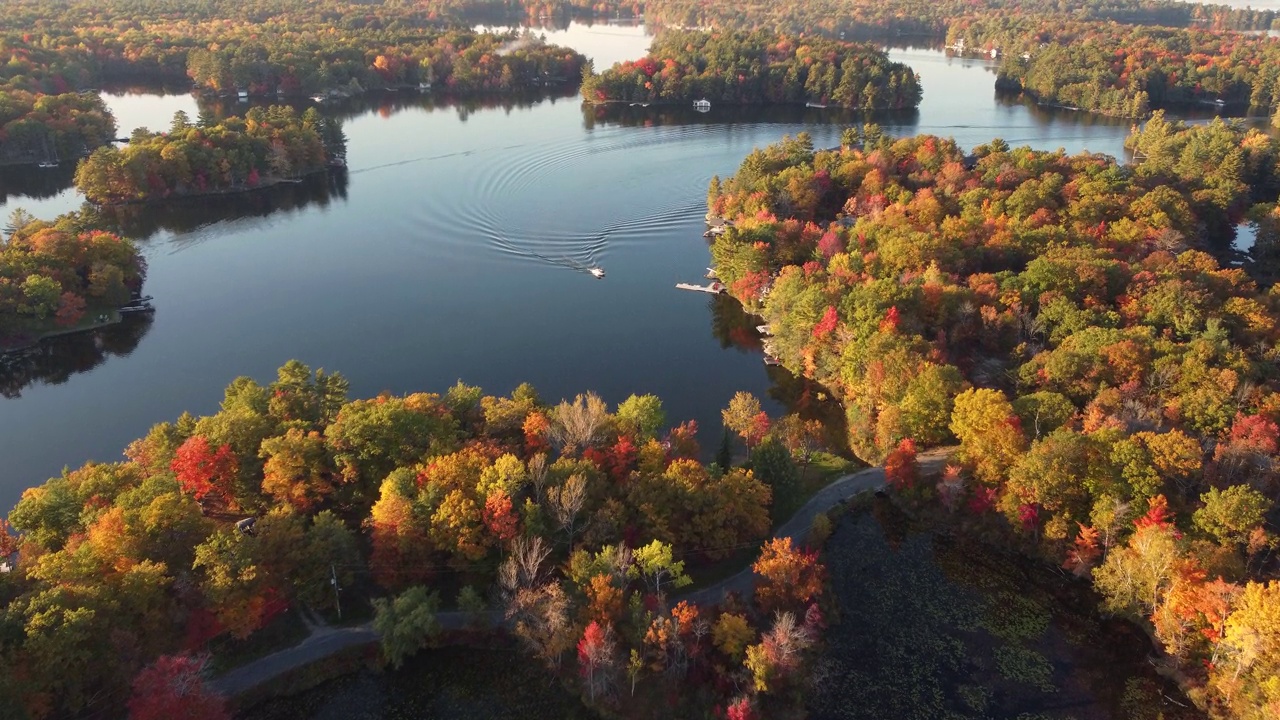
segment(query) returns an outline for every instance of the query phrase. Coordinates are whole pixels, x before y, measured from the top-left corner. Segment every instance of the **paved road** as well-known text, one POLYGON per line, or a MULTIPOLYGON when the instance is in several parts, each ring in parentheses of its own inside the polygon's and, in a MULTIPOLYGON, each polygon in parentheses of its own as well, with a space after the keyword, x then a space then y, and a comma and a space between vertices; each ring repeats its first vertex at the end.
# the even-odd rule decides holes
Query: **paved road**
MULTIPOLYGON (((228 697, 237 696, 273 680, 295 669, 328 657, 348 648, 377 642, 378 636, 369 623, 358 626, 339 628, 325 626, 316 628, 310 636, 299 644, 266 656, 234 669, 210 682, 211 689, 228 697)), ((789 537, 799 543, 804 543, 814 517, 857 494, 882 487, 885 482, 884 468, 874 467, 840 477, 815 494, 808 502, 777 530, 775 537, 789 537)), ((731 591, 746 597, 753 592, 756 577, 750 567, 707 588, 673 597, 673 601, 684 600, 701 605, 721 602, 731 591)), ((920 454, 918 459, 924 472, 936 471, 955 448, 948 447, 934 449, 920 454)), ((464 629, 473 618, 468 612, 440 612, 437 617, 443 630, 464 629)), ((501 613, 491 612, 484 615, 485 624, 492 625, 501 621, 501 613)))
MULTIPOLYGON (((797 544, 804 544, 815 516, 858 494, 883 487, 885 483, 885 474, 882 467, 872 467, 840 477, 818 492, 774 533, 775 538, 789 537, 797 544)), ((712 586, 680 596, 677 600, 686 600, 699 605, 720 603, 732 591, 746 598, 754 591, 756 577, 750 566, 736 574, 712 586)), ((922 472, 927 473, 938 470, 955 447, 942 447, 920 453, 918 457, 922 472)))

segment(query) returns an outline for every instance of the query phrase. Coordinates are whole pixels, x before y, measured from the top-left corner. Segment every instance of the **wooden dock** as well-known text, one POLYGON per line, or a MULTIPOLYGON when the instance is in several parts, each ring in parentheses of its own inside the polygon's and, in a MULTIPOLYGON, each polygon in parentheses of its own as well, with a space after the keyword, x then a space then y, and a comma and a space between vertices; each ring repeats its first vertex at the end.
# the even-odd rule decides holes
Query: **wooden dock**
POLYGON ((679 289, 715 294, 719 294, 727 292, 727 288, 722 284, 718 282, 714 282, 709 285, 699 285, 687 283, 677 283, 675 287, 679 289))

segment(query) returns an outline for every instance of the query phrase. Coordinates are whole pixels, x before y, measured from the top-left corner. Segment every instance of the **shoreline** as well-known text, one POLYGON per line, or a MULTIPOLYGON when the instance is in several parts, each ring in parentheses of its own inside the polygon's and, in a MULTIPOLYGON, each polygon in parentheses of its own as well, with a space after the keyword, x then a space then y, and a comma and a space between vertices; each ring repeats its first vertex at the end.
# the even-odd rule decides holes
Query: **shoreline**
MULTIPOLYGON (((107 315, 107 320, 86 325, 80 324, 74 327, 64 328, 57 328, 42 333, 33 340, 19 345, 9 346, 0 345, 0 358, 24 352, 37 347, 45 341, 50 339, 97 330, 123 323, 124 315, 117 310, 113 309, 109 311, 101 311, 97 313, 107 315)), ((86 316, 92 314, 86 311, 86 316)))
MULTIPOLYGON (((269 178, 261 181, 254 187, 236 187, 206 192, 173 194, 164 197, 106 202, 95 202, 85 198, 87 202, 98 208, 111 208, 133 206, 152 206, 170 202, 213 197, 245 194, 274 188, 281 185, 293 185, 305 183, 307 179, 325 173, 346 171, 346 166, 327 166, 304 174, 298 178, 269 178)), ((73 184, 73 188, 80 192, 73 184)))

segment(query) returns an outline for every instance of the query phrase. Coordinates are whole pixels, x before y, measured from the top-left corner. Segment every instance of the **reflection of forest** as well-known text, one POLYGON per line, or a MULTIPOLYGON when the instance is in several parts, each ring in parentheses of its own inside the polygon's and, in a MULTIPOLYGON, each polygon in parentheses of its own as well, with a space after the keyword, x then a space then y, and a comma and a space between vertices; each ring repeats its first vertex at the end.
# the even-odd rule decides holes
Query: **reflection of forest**
MULTIPOLYGON (((802 376, 798 376, 781 366, 764 367, 772 384, 768 392, 769 397, 785 407, 788 413, 794 413, 805 419, 815 419, 823 422, 828 448, 840 454, 849 456, 845 416, 840 405, 824 387, 802 376)), ((710 298, 709 303, 712 320, 712 334, 724 349, 735 348, 740 351, 763 357, 762 339, 756 328, 763 320, 757 316, 748 314, 737 301, 727 295, 717 295, 710 298)))
POLYGON ((66 382, 72 375, 91 370, 101 364, 110 356, 128 356, 151 327, 152 319, 147 315, 126 316, 121 323, 96 330, 48 339, 29 349, 0 356, 0 394, 7 398, 17 398, 26 387, 35 383, 58 384, 66 382))
POLYGON ((55 196, 71 186, 75 170, 75 163, 63 163, 55 168, 40 168, 30 165, 0 166, 0 204, 6 204, 11 198, 24 197, 36 199, 47 199, 55 196))
POLYGON ((155 204, 122 205, 97 208, 86 204, 83 209, 93 220, 94 224, 129 238, 144 240, 161 231, 178 233, 189 232, 214 223, 253 218, 263 218, 281 213, 292 213, 314 205, 320 207, 328 206, 334 199, 347 197, 348 181, 347 172, 333 170, 307 177, 302 183, 286 183, 249 192, 171 200, 155 204))
POLYGON ((593 105, 584 104, 582 109, 584 126, 588 131, 597 125, 644 126, 688 125, 783 124, 834 125, 843 127, 871 122, 886 125, 909 127, 919 123, 919 112, 915 110, 865 112, 832 108, 814 108, 791 105, 753 105, 747 106, 715 105, 710 113, 699 112, 686 105, 651 105, 647 107, 620 103, 593 105))

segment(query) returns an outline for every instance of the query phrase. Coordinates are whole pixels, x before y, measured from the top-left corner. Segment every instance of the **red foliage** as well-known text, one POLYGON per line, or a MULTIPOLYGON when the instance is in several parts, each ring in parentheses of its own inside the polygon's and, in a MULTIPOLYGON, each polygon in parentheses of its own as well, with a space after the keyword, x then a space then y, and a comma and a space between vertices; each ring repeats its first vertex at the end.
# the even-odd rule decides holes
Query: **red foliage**
POLYGON ((140 671, 132 683, 132 694, 128 702, 130 720, 227 720, 231 717, 222 698, 209 691, 204 685, 202 677, 205 659, 188 655, 160 656, 154 663, 140 671))
POLYGON ((886 313, 884 320, 880 323, 879 330, 882 332, 889 332, 897 329, 900 322, 900 317, 899 312, 896 306, 891 306, 886 313))
POLYGON ((828 231, 821 238, 818 243, 817 248, 820 253, 825 259, 829 259, 838 253, 843 252, 844 248, 844 243, 835 232, 828 231))
POLYGON ((749 697, 744 696, 738 698, 727 708, 726 717, 727 720, 757 720, 758 716, 749 697))
POLYGON ((1261 415, 1246 416, 1237 412, 1230 433, 1230 440, 1232 445, 1241 449, 1246 449, 1265 455, 1273 455, 1277 453, 1277 448, 1280 443, 1280 427, 1276 423, 1261 415))
POLYGON ((1169 527, 1172 523, 1173 517, 1168 505, 1167 500, 1163 494, 1150 498, 1148 512, 1134 522, 1136 528, 1155 527, 1169 527))
POLYGON ((887 482, 894 489, 900 491, 914 487, 919 478, 919 467, 916 448, 913 439, 907 438, 900 441, 896 448, 886 456, 884 467, 887 482))
POLYGON ((515 538, 517 531, 517 518, 513 510, 512 500, 504 492, 495 491, 487 497, 482 513, 483 521, 490 533, 500 541, 505 543, 515 538))
POLYGON ((68 327, 75 325, 83 317, 87 303, 80 295, 70 292, 62 292, 60 299, 59 306, 55 314, 55 321, 59 326, 68 327))
POLYGON ((229 504, 232 499, 232 483, 238 471, 238 462, 229 445, 224 444, 214 451, 204 437, 196 435, 184 442, 176 451, 171 467, 184 491, 191 493, 197 501, 202 501, 212 493, 221 501, 229 504))
POLYGON ((697 459, 701 452, 700 446, 697 440, 698 427, 696 421, 689 420, 674 428, 670 431, 667 438, 669 459, 697 459))
POLYGON ((824 339, 835 330, 838 320, 838 316, 834 306, 828 306, 823 316, 814 327, 812 333, 813 337, 820 340, 824 339))
POLYGON ((982 486, 976 488, 968 504, 968 509, 974 514, 982 514, 988 512, 994 507, 996 495, 996 490, 990 487, 982 486))
POLYGON ((753 447, 761 442, 768 433, 771 426, 771 421, 766 412, 762 411, 753 417, 748 436, 746 439, 748 446, 753 447))
POLYGON ((189 651, 196 651, 202 649, 208 641, 221 634, 226 629, 218 619, 215 613, 205 608, 195 608, 187 618, 183 648, 189 651))
POLYGON ((613 480, 620 483, 625 481, 635 467, 638 455, 638 450, 629 435, 621 435, 609 451, 606 462, 606 468, 613 480))
POLYGON ((1022 525, 1024 531, 1032 531, 1038 526, 1039 520, 1039 511, 1038 507, 1032 504, 1023 504, 1018 508, 1019 519, 1022 525))
POLYGON ((730 288, 733 295, 740 300, 752 300, 760 298, 765 289, 770 286, 772 278, 766 270, 749 273, 733 283, 730 288))
POLYGON ((534 411, 528 415, 523 424, 523 431, 525 439, 525 447, 527 454, 531 456, 541 452, 546 452, 550 447, 547 437, 550 427, 550 421, 543 413, 534 411))

